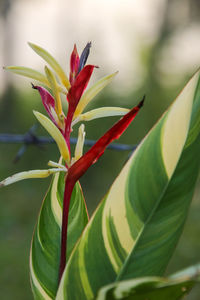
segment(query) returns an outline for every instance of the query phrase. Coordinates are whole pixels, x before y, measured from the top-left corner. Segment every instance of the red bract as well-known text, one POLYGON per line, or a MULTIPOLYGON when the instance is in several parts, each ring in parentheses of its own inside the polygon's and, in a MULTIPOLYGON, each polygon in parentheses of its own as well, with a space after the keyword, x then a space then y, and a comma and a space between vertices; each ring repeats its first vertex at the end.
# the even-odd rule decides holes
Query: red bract
POLYGON ((91 165, 97 161, 99 157, 103 154, 107 146, 114 140, 119 138, 129 125, 135 117, 140 109, 143 105, 144 102, 144 98, 141 102, 128 113, 123 117, 112 127, 96 142, 94 146, 91 147, 89 151, 84 154, 78 161, 74 163, 68 171, 68 179, 77 181, 87 170, 91 165))
POLYGON ((34 86, 32 83, 32 86, 33 88, 38 90, 40 94, 42 101, 43 104, 49 116, 55 125, 58 126, 57 121, 56 122, 55 118, 56 112, 54 116, 52 113, 52 111, 55 111, 55 101, 51 94, 44 88, 40 86, 34 86))
POLYGON ((75 44, 74 47, 73 51, 71 55, 70 62, 70 73, 69 80, 71 85, 73 85, 73 84, 78 73, 79 67, 79 61, 80 63, 79 57, 76 46, 75 44))
POLYGON ((76 78, 74 83, 70 89, 67 95, 67 97, 69 104, 68 112, 67 117, 65 121, 65 135, 66 141, 69 148, 69 141, 71 130, 71 124, 75 110, 82 95, 87 86, 95 66, 93 65, 86 65, 81 71, 76 78))
POLYGON ((142 106, 144 102, 144 97, 143 100, 139 102, 139 104, 123 117, 112 127, 99 139, 91 149, 87 152, 77 161, 68 169, 68 173, 66 178, 64 198, 63 207, 62 230, 61 237, 61 256, 60 263, 59 278, 61 279, 66 263, 67 238, 67 231, 68 215, 71 196, 73 189, 75 184, 91 165, 96 162, 101 155, 102 155, 106 148, 114 139, 118 139, 126 129, 136 116, 142 106))
POLYGON ((84 67, 86 63, 87 59, 89 55, 91 46, 91 42, 89 42, 84 49, 81 54, 80 59, 79 57, 75 43, 74 48, 71 55, 70 62, 70 74, 69 78, 71 85, 73 85, 75 80, 77 76, 84 67))
POLYGON ((82 95, 87 86, 95 66, 93 65, 86 65, 81 71, 76 78, 75 82, 74 83, 70 89, 67 95, 68 102, 74 106, 76 106, 82 95))

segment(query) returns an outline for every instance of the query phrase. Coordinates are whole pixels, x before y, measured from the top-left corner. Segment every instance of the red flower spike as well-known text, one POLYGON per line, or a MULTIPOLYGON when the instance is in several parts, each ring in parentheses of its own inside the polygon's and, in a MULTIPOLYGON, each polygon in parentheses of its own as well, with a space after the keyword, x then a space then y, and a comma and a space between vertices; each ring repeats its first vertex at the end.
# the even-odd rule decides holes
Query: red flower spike
POLYGON ((82 95, 87 86, 95 66, 93 65, 86 65, 82 70, 77 76, 73 85, 70 89, 68 93, 67 97, 69 104, 68 112, 67 117, 65 120, 65 136, 68 147, 70 147, 69 142, 70 135, 71 131, 71 124, 75 110, 82 95))
POLYGON ((144 102, 144 97, 136 107, 135 107, 123 117, 112 127, 96 142, 94 146, 87 152, 77 161, 68 169, 68 173, 66 178, 65 187, 64 199, 63 204, 62 230, 61 237, 61 252, 60 259, 59 280, 60 280, 64 271, 66 263, 67 238, 67 233, 68 215, 71 196, 73 189, 75 184, 91 165, 97 161, 99 157, 103 154, 106 148, 114 139, 118 139, 130 124, 136 116, 142 106, 144 102))
POLYGON ((86 65, 81 71, 76 78, 76 79, 73 85, 70 89, 67 96, 69 103, 74 105, 75 106, 77 105, 83 93, 87 86, 95 66, 93 65, 86 65))
POLYGON ((52 113, 52 108, 55 112, 55 101, 51 94, 44 88, 40 86, 34 86, 32 83, 32 88, 35 89, 37 89, 39 92, 44 106, 49 116, 55 125, 58 126, 56 119, 55 121, 55 117, 52 113))
POLYGON ((71 55, 70 62, 70 71, 69 80, 71 84, 72 86, 74 82, 78 73, 79 67, 79 63, 80 61, 76 46, 76 45, 75 43, 73 51, 71 55))

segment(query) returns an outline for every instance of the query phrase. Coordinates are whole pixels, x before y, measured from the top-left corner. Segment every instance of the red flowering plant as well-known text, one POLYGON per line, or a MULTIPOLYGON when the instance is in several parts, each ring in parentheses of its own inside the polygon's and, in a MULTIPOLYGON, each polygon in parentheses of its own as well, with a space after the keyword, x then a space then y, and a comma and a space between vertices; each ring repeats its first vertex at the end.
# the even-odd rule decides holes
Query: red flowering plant
MULTIPOLYGON (((144 98, 132 109, 117 107, 103 107, 83 112, 88 103, 112 80, 116 72, 101 79, 91 87, 86 89, 96 65, 86 65, 92 43, 87 44, 79 58, 75 44, 70 60, 69 79, 60 65, 47 51, 36 45, 29 43, 30 47, 48 63, 49 67, 45 66, 45 75, 30 68, 12 66, 5 69, 36 80, 42 85, 31 84, 39 93, 49 118, 39 112, 33 111, 36 118, 57 143, 61 156, 59 162, 48 161, 50 168, 45 170, 34 170, 18 173, 0 182, 0 186, 5 186, 23 179, 46 177, 53 174, 52 182, 42 205, 32 240, 30 262, 31 283, 35 299, 88 299, 126 299, 127 295, 143 295, 143 298, 133 299, 146 299, 153 290, 153 296, 159 295, 161 286, 165 287, 164 293, 171 293, 172 289, 182 288, 180 296, 184 295, 198 279, 185 278, 180 276, 166 280, 158 276, 162 275, 178 239, 187 210, 187 204, 191 197, 184 198, 185 204, 181 209, 181 214, 176 208, 182 196, 181 192, 170 201, 168 194, 172 195, 186 177, 192 175, 194 183, 184 187, 189 196, 193 190, 199 163, 192 163, 184 174, 179 171, 185 162, 189 164, 198 148, 199 125, 195 112, 200 104, 200 98, 197 92, 199 81, 199 72, 194 76, 167 112, 145 138, 129 160, 90 220, 88 216, 86 205, 80 185, 79 180, 91 165, 95 163, 112 141, 119 138, 136 116, 143 104, 144 98), (123 117, 115 124, 83 155, 83 149, 85 137, 85 128, 83 124, 80 125, 74 154, 71 153, 70 136, 74 126, 78 123, 116 115, 123 117), (64 112, 61 97, 64 93, 69 109, 64 112), (156 235, 151 229, 158 225, 156 235), (173 152, 169 149, 173 142, 173 152)), ((183 274, 188 274, 187 269, 183 274)))

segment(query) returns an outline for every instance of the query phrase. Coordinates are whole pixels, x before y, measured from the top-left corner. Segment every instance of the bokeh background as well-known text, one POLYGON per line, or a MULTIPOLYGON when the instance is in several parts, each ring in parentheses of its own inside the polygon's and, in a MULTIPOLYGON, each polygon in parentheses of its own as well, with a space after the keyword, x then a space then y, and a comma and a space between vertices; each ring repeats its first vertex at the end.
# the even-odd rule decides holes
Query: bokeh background
MULTIPOLYGON (((28 40, 44 47, 57 58, 59 62, 69 70, 69 58, 75 41, 80 52, 88 41, 92 41, 92 48, 89 62, 101 67, 94 72, 93 81, 117 70, 121 71, 114 80, 93 102, 90 107, 109 105, 132 107, 146 94, 146 103, 140 114, 120 140, 120 143, 135 144, 140 141, 181 90, 183 86, 200 65, 200 1, 196 0, 82 0, 0 0, 0 66, 11 65, 22 65, 32 67, 42 71, 45 63, 26 45, 28 40)), ((19 300, 32 299, 29 281, 28 259, 32 234, 42 199, 50 183, 50 179, 40 180, 36 179, 18 183, 0 190, 0 299, 4 300, 14 299, 19 300)), ((39 96, 30 86, 30 80, 6 72, 0 67, 0 133, 26 133, 36 121, 32 113, 33 108, 44 112, 39 96)), ((81 180, 87 203, 91 214, 128 158, 129 152, 108 150, 81 180)), ((199 181, 183 234, 168 268, 167 273, 192 265, 200 261, 200 181, 199 181)), ((14 164, 13 161, 21 145, 0 143, 0 179, 22 170, 45 168, 49 159, 56 161, 59 157, 56 145, 48 145, 41 148, 30 146, 18 162, 14 164)), ((117 118, 101 120, 96 120, 86 124, 87 139, 97 139, 117 118)), ((194 300, 200 299, 200 290, 197 286, 187 299, 194 300)), ((46 134, 39 126, 36 134, 46 134)))

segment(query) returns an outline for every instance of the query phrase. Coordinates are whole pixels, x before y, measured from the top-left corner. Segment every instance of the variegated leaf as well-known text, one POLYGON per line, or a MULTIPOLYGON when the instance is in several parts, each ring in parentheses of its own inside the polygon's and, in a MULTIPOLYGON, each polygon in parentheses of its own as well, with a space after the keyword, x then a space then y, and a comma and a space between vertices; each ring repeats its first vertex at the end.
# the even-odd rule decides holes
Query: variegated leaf
MULTIPOLYGON (((50 300, 55 299, 58 286, 58 280, 60 256, 61 223, 62 221, 62 201, 63 201, 65 173, 59 173, 54 176, 49 189, 44 199, 43 203, 33 237, 31 249, 30 262, 31 280, 33 293, 36 300, 50 300)), ((77 183, 73 191, 70 205, 68 233, 68 242, 67 257, 68 259, 74 247, 74 246, 81 234, 88 221, 88 217, 86 208, 81 188, 79 183, 77 183)))
POLYGON ((111 187, 108 193, 91 219, 67 264, 57 295, 56 299, 79 300, 89 300, 94 298, 101 287, 111 282, 146 276, 162 276, 165 269, 173 252, 182 231, 192 197, 199 169, 200 159, 199 153, 200 149, 200 109, 199 72, 197 72, 189 82, 175 101, 149 133, 140 144, 123 169, 111 187))
POLYGON ((179 300, 186 296, 195 284, 200 281, 200 265, 197 265, 184 270, 180 273, 173 276, 163 278, 157 277, 146 277, 121 281, 108 285, 100 289, 96 298, 96 300, 140 300, 179 300))

